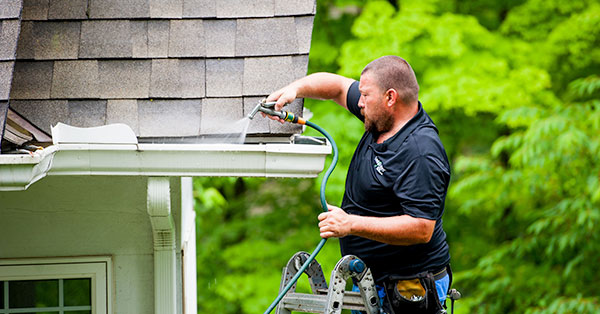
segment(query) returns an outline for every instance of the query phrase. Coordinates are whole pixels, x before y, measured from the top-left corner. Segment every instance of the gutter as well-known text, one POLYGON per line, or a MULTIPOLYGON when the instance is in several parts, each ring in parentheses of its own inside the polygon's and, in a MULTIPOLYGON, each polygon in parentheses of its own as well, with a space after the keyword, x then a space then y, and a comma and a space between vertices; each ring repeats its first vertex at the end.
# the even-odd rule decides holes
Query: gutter
POLYGON ((26 190, 30 185, 46 176, 51 167, 53 158, 58 148, 52 146, 42 151, 38 151, 30 155, 0 155, 0 191, 13 191, 26 190))
POLYGON ((323 170, 326 156, 331 153, 331 145, 325 145, 280 143, 250 144, 139 144, 135 138, 120 142, 108 139, 90 139, 91 143, 83 143, 85 138, 57 140, 53 130, 55 144, 30 155, 0 155, 0 191, 14 191, 25 190, 32 184, 47 176, 69 176, 92 175, 120 176, 175 177, 208 176, 259 177, 297 177, 314 178, 323 170), (100 143, 103 141, 113 143, 100 143))

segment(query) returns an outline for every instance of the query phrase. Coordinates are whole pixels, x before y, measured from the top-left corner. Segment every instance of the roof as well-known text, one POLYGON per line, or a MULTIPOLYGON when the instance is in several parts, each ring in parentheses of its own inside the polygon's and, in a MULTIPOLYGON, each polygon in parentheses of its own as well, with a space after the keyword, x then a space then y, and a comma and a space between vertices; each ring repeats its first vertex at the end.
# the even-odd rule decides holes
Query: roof
MULTIPOLYGON (((50 134, 50 126, 60 122, 79 127, 90 127, 115 123, 128 124, 138 137, 180 137, 219 132, 215 125, 230 123, 245 116, 262 97, 306 74, 312 29, 316 5, 315 0, 94 0, 28 0, 22 1, 0 0, 0 111, 10 99, 10 107, 44 131, 50 134)), ((287 135, 300 132, 300 127, 292 124, 283 125, 267 119, 254 119, 248 134, 287 135)), ((289 106, 292 111, 301 115, 303 105, 300 100, 289 106)))
POLYGON ((8 102, 14 66, 16 58, 17 41, 20 27, 21 0, 0 0, 0 140, 4 131, 8 107, 8 102))

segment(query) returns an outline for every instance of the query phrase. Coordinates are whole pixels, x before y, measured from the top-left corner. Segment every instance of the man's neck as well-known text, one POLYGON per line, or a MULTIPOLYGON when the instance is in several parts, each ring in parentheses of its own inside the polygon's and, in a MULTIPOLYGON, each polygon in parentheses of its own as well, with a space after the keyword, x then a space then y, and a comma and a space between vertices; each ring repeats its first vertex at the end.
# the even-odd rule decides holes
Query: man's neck
POLYGON ((392 137, 402 129, 406 123, 412 119, 418 112, 419 108, 418 104, 410 107, 397 113, 392 128, 389 130, 380 134, 376 139, 376 143, 380 144, 392 137))

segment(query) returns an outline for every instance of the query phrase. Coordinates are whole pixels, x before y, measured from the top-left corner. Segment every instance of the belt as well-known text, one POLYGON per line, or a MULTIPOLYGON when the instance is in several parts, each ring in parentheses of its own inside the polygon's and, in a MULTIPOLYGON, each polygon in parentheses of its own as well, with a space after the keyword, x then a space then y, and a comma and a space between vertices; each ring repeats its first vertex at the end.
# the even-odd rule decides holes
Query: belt
POLYGON ((433 272, 433 276, 435 281, 437 281, 443 278, 448 274, 447 271, 447 267, 444 267, 443 269, 437 272, 433 272))

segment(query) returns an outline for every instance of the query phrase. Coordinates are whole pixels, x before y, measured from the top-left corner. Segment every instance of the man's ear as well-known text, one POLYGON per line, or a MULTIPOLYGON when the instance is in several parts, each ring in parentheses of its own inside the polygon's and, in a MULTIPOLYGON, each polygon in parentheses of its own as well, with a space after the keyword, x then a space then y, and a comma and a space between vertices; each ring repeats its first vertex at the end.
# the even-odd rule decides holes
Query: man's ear
POLYGON ((392 88, 391 88, 386 91, 386 96, 385 94, 387 105, 391 107, 392 106, 398 102, 398 94, 396 90, 392 88))

